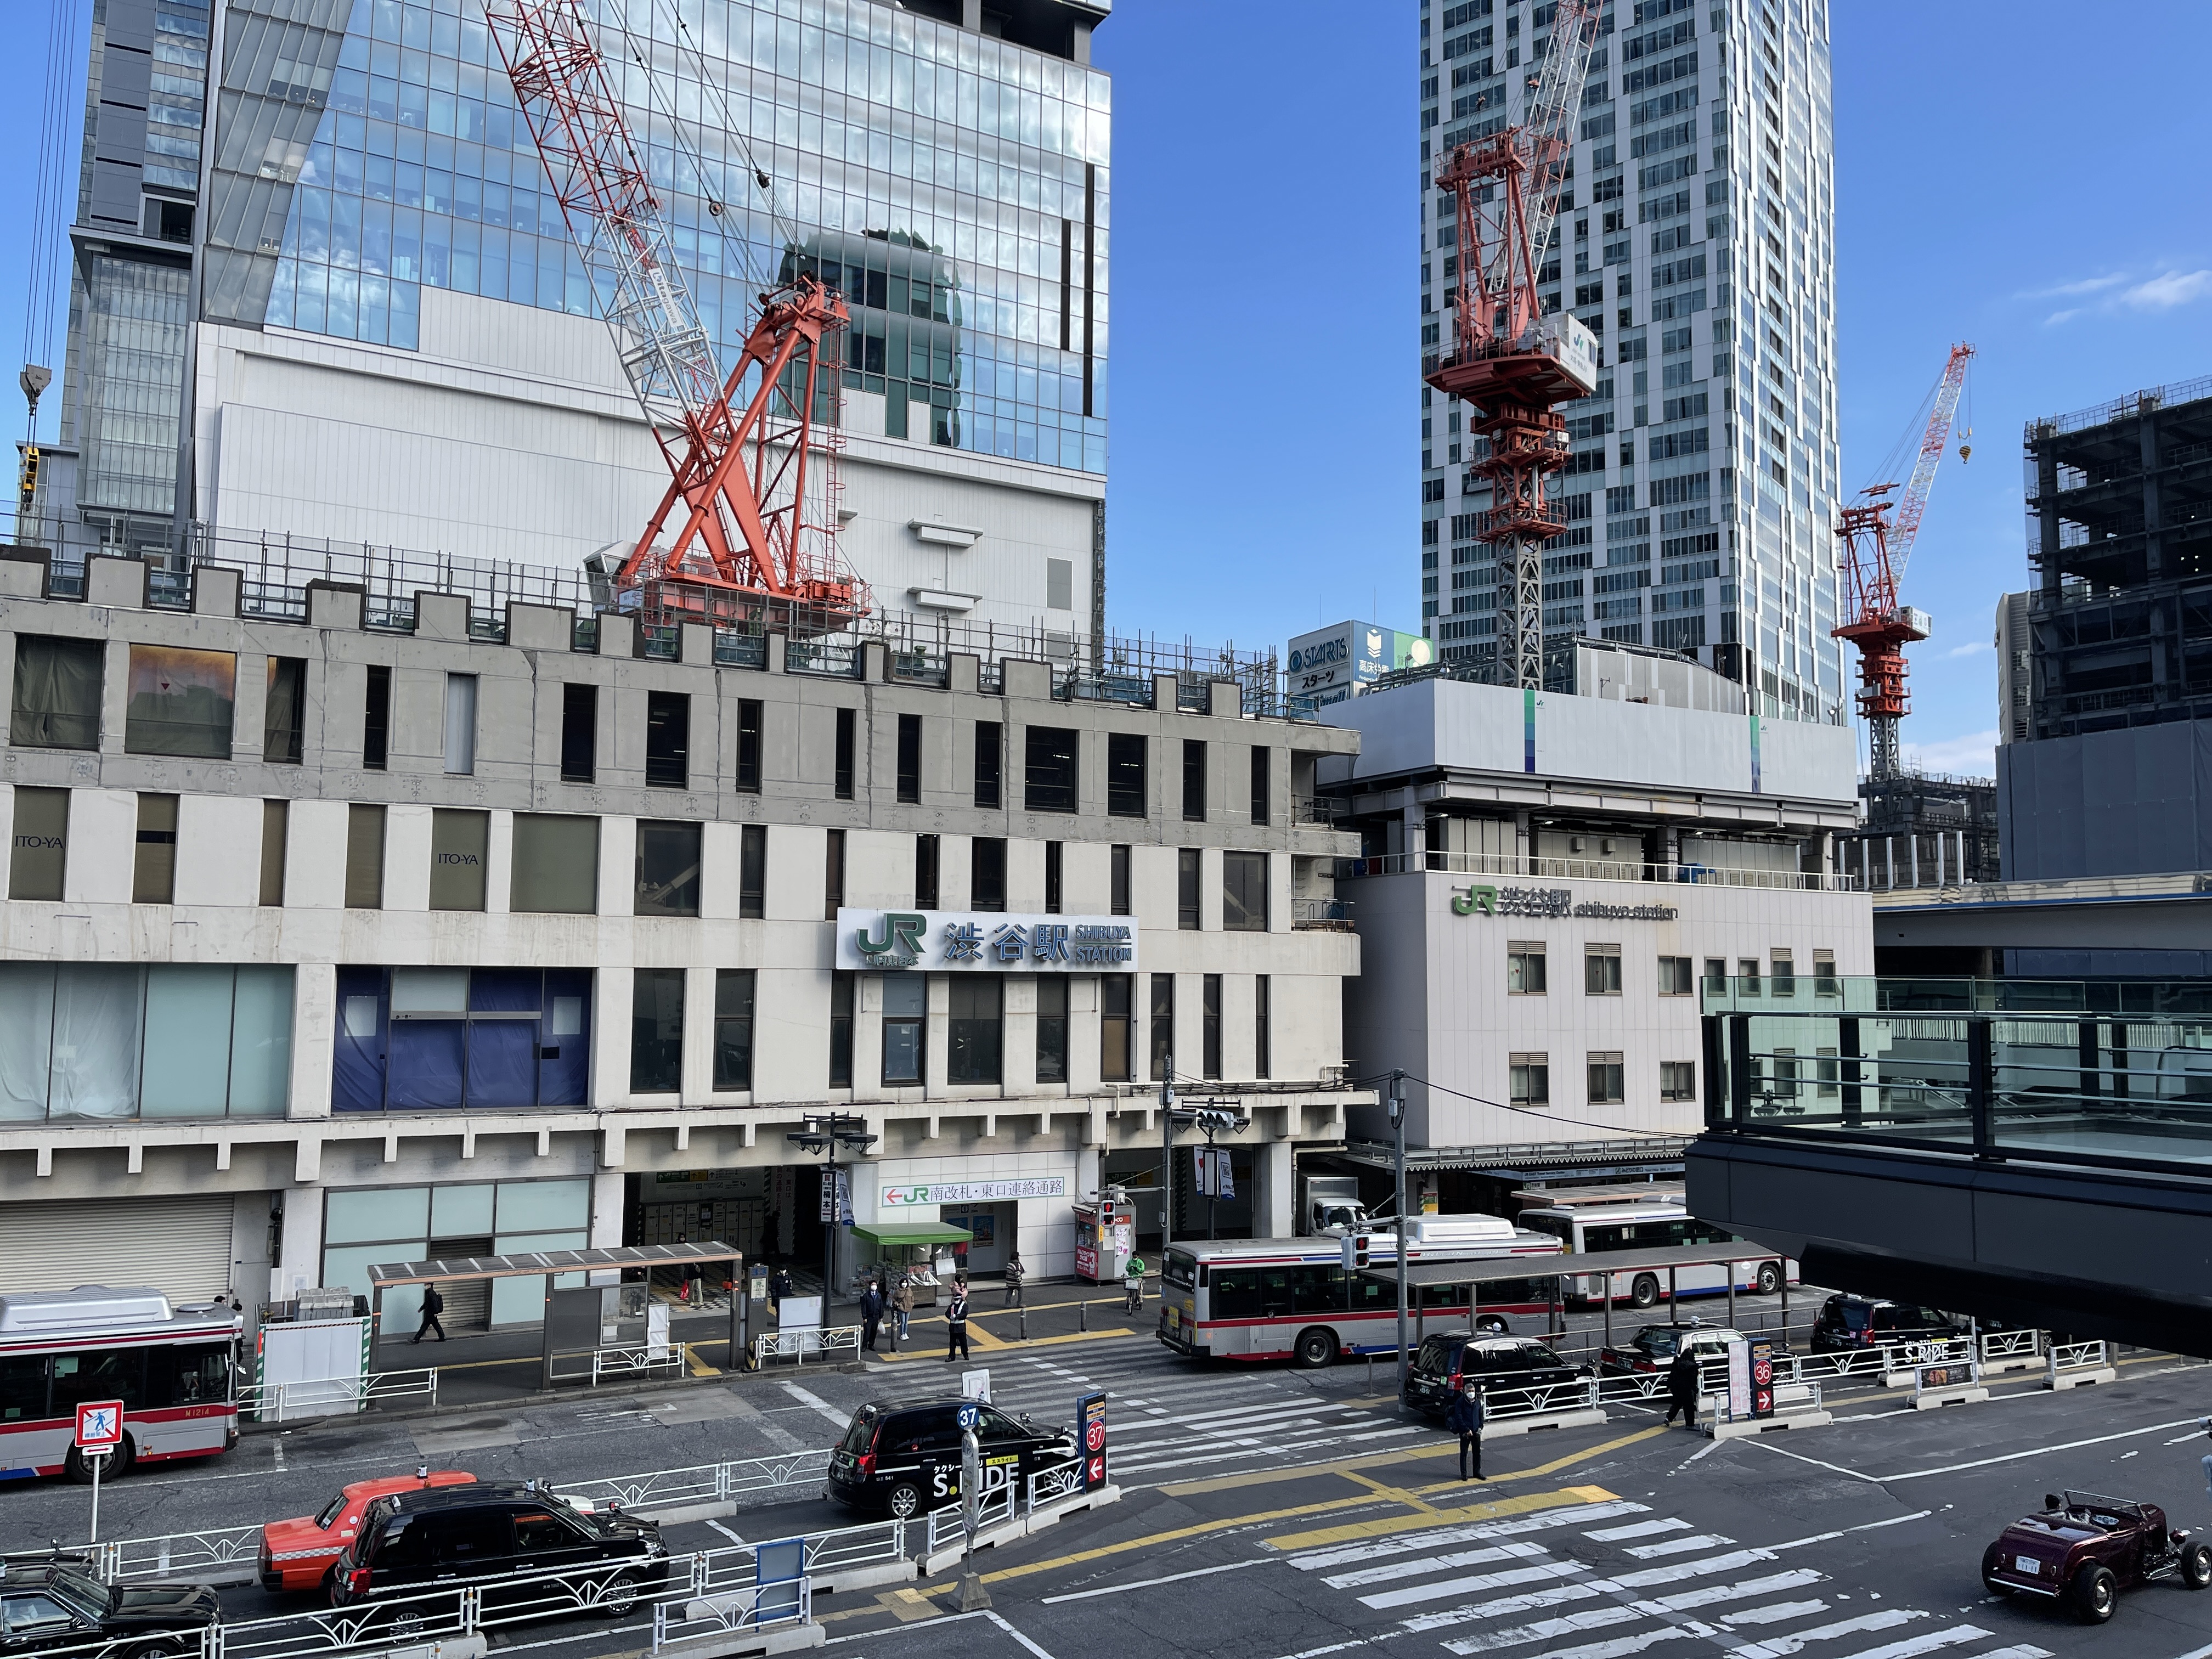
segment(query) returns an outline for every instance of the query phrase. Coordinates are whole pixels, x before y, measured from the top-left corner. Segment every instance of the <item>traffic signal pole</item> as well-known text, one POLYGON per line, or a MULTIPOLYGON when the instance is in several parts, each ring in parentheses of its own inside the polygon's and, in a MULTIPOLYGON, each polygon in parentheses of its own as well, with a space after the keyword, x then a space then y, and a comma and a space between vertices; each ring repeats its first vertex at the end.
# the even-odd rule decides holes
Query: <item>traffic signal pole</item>
POLYGON ((1408 1302, 1407 1261, 1409 1243, 1406 1205, 1406 1131, 1404 1114, 1402 1070, 1393 1070, 1388 1108, 1394 1128, 1396 1221, 1397 1228, 1396 1273, 1396 1330, 1399 1392, 1402 1399, 1411 1360, 1407 1351, 1408 1302))

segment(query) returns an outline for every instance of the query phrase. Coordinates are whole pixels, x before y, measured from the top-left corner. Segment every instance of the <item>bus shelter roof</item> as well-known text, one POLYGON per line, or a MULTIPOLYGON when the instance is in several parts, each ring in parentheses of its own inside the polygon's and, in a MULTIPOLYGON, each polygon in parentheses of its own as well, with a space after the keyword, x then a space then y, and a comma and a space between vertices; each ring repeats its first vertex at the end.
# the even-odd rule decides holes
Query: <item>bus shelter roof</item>
POLYGON ((672 1245, 623 1247, 514 1253, 510 1255, 377 1265, 369 1267, 370 1284, 377 1290, 408 1284, 477 1280, 575 1272, 740 1261, 741 1252, 727 1243, 712 1242, 672 1245))
MULTIPOLYGON (((1741 1241, 1735 1243, 1671 1246, 1594 1253, 1522 1255, 1442 1261, 1413 1260, 1407 1264, 1407 1277, 1409 1286, 1461 1285, 1499 1280, 1637 1271, 1653 1271, 1700 1266, 1784 1260, 1784 1254, 1741 1241)), ((1366 1268, 1365 1276, 1395 1284, 1397 1273, 1395 1262, 1366 1268)))

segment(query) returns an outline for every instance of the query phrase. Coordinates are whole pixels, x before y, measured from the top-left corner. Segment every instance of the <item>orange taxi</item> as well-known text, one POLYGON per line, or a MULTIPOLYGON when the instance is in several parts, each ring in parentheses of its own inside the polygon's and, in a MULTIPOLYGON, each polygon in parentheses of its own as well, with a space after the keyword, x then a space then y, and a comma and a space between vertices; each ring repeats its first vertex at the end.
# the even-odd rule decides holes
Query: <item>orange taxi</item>
POLYGON ((412 1477, 389 1477, 348 1484, 316 1515, 264 1523, 258 1565, 258 1579, 264 1589, 276 1592, 314 1590, 326 1586, 331 1570, 347 1545, 353 1540, 368 1503, 380 1497, 427 1488, 475 1483, 474 1474, 461 1471, 432 1471, 425 1465, 412 1477))

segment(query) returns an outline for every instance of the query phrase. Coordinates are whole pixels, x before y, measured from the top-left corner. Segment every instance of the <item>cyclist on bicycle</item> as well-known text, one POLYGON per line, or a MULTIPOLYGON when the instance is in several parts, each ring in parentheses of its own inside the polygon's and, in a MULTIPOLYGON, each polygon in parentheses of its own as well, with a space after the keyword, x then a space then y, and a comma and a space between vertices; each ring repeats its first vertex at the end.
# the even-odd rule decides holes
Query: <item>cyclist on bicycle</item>
POLYGON ((1142 1257, 1133 1255, 1125 1269, 1125 1310, 1134 1313, 1141 1312, 1144 1300, 1144 1286, 1146 1267, 1142 1257))

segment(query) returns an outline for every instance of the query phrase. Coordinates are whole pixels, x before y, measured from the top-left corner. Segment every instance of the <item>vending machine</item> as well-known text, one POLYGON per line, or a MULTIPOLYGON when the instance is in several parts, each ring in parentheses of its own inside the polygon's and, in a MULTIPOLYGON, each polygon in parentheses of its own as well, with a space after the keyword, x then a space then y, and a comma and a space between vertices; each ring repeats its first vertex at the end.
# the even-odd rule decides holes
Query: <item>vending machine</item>
POLYGON ((1111 1186, 1073 1206, 1076 1221, 1075 1268, 1078 1279, 1099 1284, 1119 1283, 1135 1249, 1135 1211, 1126 1189, 1111 1186))

